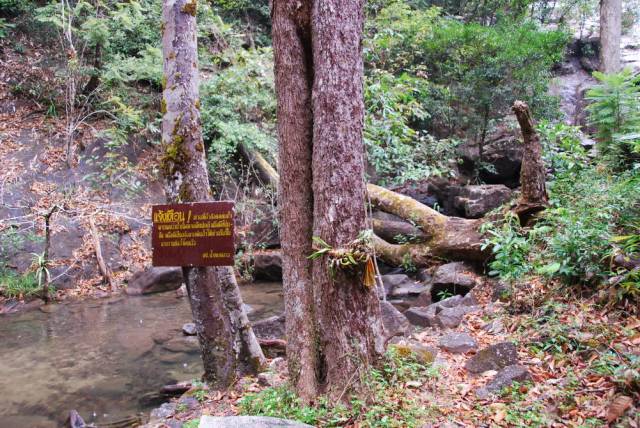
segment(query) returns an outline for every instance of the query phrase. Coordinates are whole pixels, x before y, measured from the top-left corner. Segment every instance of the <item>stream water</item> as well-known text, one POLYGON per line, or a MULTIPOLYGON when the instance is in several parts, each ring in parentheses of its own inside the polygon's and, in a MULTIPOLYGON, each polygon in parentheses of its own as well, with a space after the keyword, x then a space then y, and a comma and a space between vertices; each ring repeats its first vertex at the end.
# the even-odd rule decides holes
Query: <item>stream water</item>
MULTIPOLYGON (((181 326, 192 319, 187 298, 176 298, 173 292, 142 297, 120 297, 53 305, 39 310, 0 317, 0 428, 39 428, 60 427, 70 409, 76 409, 87 422, 112 422, 149 410, 165 400, 157 394, 163 384, 199 378, 202 370, 197 341, 182 334, 181 326)), ((249 316, 253 320, 273 315, 282 311, 282 289, 279 283, 257 283, 241 287, 244 300, 253 309, 249 316)))

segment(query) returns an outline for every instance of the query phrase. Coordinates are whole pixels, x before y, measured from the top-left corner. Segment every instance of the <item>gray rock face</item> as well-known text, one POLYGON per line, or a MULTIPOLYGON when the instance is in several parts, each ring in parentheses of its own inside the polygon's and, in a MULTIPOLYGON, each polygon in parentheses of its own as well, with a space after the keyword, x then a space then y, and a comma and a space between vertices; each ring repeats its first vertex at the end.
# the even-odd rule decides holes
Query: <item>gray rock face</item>
POLYGON ((446 308, 438 313, 437 318, 437 322, 439 327, 446 328, 455 328, 459 326, 465 314, 472 312, 478 309, 477 307, 473 306, 460 306, 452 308, 446 308))
POLYGON ((404 335, 409 331, 410 323, 404 315, 393 306, 393 304, 387 301, 380 302, 381 308, 382 321, 386 331, 387 337, 390 337, 400 335, 404 335))
POLYGON ((461 169, 462 173, 471 174, 475 168, 480 169, 480 176, 482 180, 488 183, 496 183, 505 184, 510 187, 517 187, 519 180, 519 176, 523 154, 523 148, 520 139, 519 131, 515 130, 511 130, 506 127, 499 127, 496 131, 487 137, 482 149, 482 156, 480 156, 480 148, 478 144, 474 142, 467 142, 457 147, 456 150, 462 161, 461 169), (483 164, 488 164, 492 166, 491 170, 484 168, 479 168, 483 164))
POLYGON ((278 281, 282 280, 282 260, 280 251, 270 250, 262 253, 254 254, 252 258, 253 262, 253 277, 257 280, 274 281, 278 281))
POLYGON ((283 314, 279 316, 274 316, 252 323, 253 330, 256 336, 261 339, 283 339, 285 336, 285 316, 283 314))
POLYGON ((494 319, 494 320, 486 324, 482 327, 483 329, 484 330, 491 334, 499 334, 503 332, 504 331, 504 327, 503 322, 499 319, 494 319))
POLYGON ((205 415, 200 418, 199 428, 313 428, 312 426, 294 421, 270 417, 258 416, 238 416, 216 417, 205 415))
POLYGON ((135 273, 129 281, 126 291, 128 295, 142 295, 175 290, 180 288, 183 282, 182 268, 178 267, 153 267, 149 269, 135 273))
POLYGON ((423 285, 419 283, 410 282, 408 283, 404 283, 399 286, 394 288, 388 295, 392 298, 400 298, 410 296, 417 296, 427 291, 430 291, 430 287, 423 285))
POLYGON ((185 323, 182 327, 182 331, 184 335, 190 336, 194 336, 197 334, 196 327, 194 323, 185 323))
POLYGON ((439 343, 439 347, 452 353, 465 353, 471 350, 477 349, 477 343, 473 337, 468 334, 464 333, 450 333, 441 338, 439 343))
POLYGON ((465 314, 478 310, 478 306, 465 306, 460 304, 464 299, 460 296, 454 296, 441 302, 433 303, 427 307, 414 307, 407 310, 404 314, 411 324, 424 327, 453 328, 457 327, 461 322, 465 314))
POLYGON ((483 388, 477 390, 476 394, 478 398, 485 399, 492 393, 500 392, 503 388, 508 386, 515 382, 523 382, 531 379, 531 375, 525 367, 518 365, 511 365, 505 367, 499 371, 491 381, 483 388))
POLYGON ((432 305, 427 307, 415 307, 411 308, 404 312, 405 316, 411 324, 422 327, 436 326, 436 313, 437 307, 432 305))
POLYGON ((432 284, 432 296, 437 299, 440 293, 444 291, 455 294, 466 294, 480 282, 479 278, 468 265, 462 262, 455 262, 453 263, 448 263, 439 267, 435 272, 432 284))
POLYGON ((489 370, 499 370, 505 367, 517 364, 518 360, 517 350, 514 344, 510 342, 501 342, 481 350, 465 364, 465 368, 472 373, 482 373, 489 370))
POLYGON ((493 209, 498 207, 511 198, 512 191, 507 187, 498 183, 497 185, 470 185, 461 187, 458 194, 454 199, 454 206, 465 218, 480 218, 493 209))
POLYGON ((161 420, 174 415, 176 410, 177 404, 172 402, 162 404, 159 408, 153 409, 150 414, 150 422, 161 420))
POLYGON ((411 279, 407 275, 403 274, 389 274, 383 275, 381 277, 385 291, 388 297, 393 293, 394 289, 404 284, 412 284, 411 279))

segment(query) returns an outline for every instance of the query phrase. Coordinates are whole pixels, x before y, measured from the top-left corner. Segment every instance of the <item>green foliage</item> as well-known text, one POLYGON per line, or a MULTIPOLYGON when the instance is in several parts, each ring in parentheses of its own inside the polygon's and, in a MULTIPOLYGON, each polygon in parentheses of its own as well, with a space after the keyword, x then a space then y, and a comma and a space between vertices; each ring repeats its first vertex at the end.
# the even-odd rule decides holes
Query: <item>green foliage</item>
MULTIPOLYGON (((489 237, 484 245, 491 247, 495 257, 490 264, 492 274, 508 281, 519 279, 526 275, 535 273, 540 275, 562 279, 566 284, 604 284, 607 278, 613 274, 609 269, 612 250, 611 242, 614 236, 640 214, 640 176, 636 174, 612 175, 593 167, 585 167, 577 172, 569 171, 559 175, 550 187, 550 207, 533 229, 523 229, 513 214, 507 215, 505 221, 488 226, 489 237)), ((620 298, 633 294, 636 286, 635 278, 628 278, 623 287, 634 287, 621 293, 620 298)))
POLYGON ((0 268, 0 294, 6 297, 13 298, 21 298, 36 295, 41 290, 38 284, 38 281, 34 273, 28 273, 21 275, 9 269, 0 268))
MULTIPOLYGON (((0 0, 0 16, 5 17, 15 17, 20 15, 26 12, 31 6, 30 1, 26 0, 0 0)), ((2 27, 2 21, 6 21, 4 19, 0 19, 0 30, 2 27)))
POLYGON ((264 154, 271 163, 275 164, 274 154, 276 150, 275 129, 275 104, 273 76, 272 54, 270 49, 259 49, 261 50, 240 52, 235 59, 234 64, 219 72, 201 85, 201 111, 204 137, 209 149, 209 169, 213 179, 220 180, 227 174, 232 173, 228 162, 239 144, 243 144, 264 154))
POLYGON ((360 380, 366 388, 362 393, 351 398, 348 405, 340 403, 330 402, 322 396, 314 407, 303 405, 300 399, 286 387, 268 388, 259 393, 245 395, 240 402, 241 414, 272 416, 297 420, 308 424, 332 427, 357 422, 362 427, 393 427, 416 426, 426 411, 418 405, 406 392, 407 386, 416 382, 421 383, 427 378, 432 377, 436 374, 417 360, 415 354, 404 352, 393 346, 387 353, 379 368, 373 369, 360 380))
POLYGON ((10 30, 15 27, 15 25, 8 23, 5 18, 0 18, 0 39, 5 38, 8 34, 9 30, 10 30))
POLYGON ((488 275, 497 276, 506 281, 512 282, 520 278, 524 275, 530 272, 531 268, 528 258, 532 248, 532 242, 528 237, 525 230, 520 226, 518 217, 511 212, 507 212, 501 224, 495 223, 487 223, 483 230, 489 236, 485 241, 482 248, 490 247, 494 255, 494 259, 489 264, 490 270, 488 275))
POLYGON ((588 166, 589 160, 588 155, 581 143, 580 137, 581 133, 580 127, 567 125, 561 122, 555 123, 543 119, 537 126, 537 131, 540 135, 543 146, 543 159, 546 166, 551 167, 554 173, 560 175, 570 173, 576 173, 588 166))
POLYGON ((593 74, 600 83, 587 91, 586 98, 592 102, 588 107, 590 123, 598 128, 599 150, 605 160, 616 169, 625 169, 633 165, 637 168, 640 167, 640 77, 633 75, 631 71, 627 69, 619 73, 606 75, 597 71, 593 74))
POLYGON ((184 428, 199 428, 200 418, 198 418, 196 419, 190 420, 185 422, 182 426, 184 428))
MULTIPOLYGON (((568 35, 560 31, 543 31, 531 23, 515 21, 505 21, 490 27, 472 23, 464 23, 454 19, 441 16, 438 9, 417 10, 402 2, 394 2, 381 10, 366 30, 371 35, 366 42, 365 58, 370 67, 385 70, 396 75, 408 73, 414 76, 426 76, 440 94, 430 97, 437 99, 436 106, 429 104, 425 109, 430 115, 429 127, 443 128, 443 124, 455 124, 457 130, 468 130, 482 141, 491 121, 506 114, 515 99, 527 101, 537 117, 552 115, 554 108, 553 100, 546 96, 550 66, 561 60, 568 35), (442 116, 443 112, 454 117, 442 116)), ((446 131, 452 133, 454 128, 446 131)))
POLYGON ((458 142, 451 140, 438 140, 420 129, 429 116, 425 109, 424 101, 429 97, 430 86, 427 80, 404 73, 397 77, 386 71, 374 70, 366 79, 365 91, 364 95, 366 111, 364 133, 364 140, 367 147, 369 165, 373 166, 380 182, 401 182, 426 178, 435 175, 443 175, 451 171, 450 161, 455 158, 454 150, 458 142))

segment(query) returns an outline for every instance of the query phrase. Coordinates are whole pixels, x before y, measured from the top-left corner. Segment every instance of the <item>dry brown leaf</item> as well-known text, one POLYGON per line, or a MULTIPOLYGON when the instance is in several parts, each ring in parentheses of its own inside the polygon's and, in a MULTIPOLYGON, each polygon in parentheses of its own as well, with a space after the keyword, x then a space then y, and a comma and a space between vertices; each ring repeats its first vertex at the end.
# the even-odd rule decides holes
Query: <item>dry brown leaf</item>
POLYGON ((610 423, 616 420, 620 417, 631 407, 633 401, 632 397, 621 395, 616 397, 610 405, 607 411, 606 420, 610 423))

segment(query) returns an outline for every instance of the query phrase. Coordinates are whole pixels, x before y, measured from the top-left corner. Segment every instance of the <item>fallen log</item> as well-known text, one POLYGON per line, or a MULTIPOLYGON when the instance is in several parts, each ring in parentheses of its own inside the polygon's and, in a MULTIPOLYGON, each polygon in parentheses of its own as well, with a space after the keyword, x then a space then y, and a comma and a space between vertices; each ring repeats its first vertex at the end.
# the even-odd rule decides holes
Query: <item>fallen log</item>
POLYGON ((390 262, 400 256, 411 258, 416 266, 423 266, 426 261, 425 257, 428 253, 429 259, 440 258, 450 260, 461 260, 483 262, 490 256, 490 250, 481 248, 484 238, 480 232, 481 220, 466 219, 446 216, 410 197, 389 190, 373 184, 368 184, 367 188, 371 202, 380 209, 411 221, 420 227, 426 238, 423 244, 385 245, 378 241, 374 242, 376 252, 382 259, 390 262))
POLYGON ((417 243, 425 241, 427 237, 421 229, 407 222, 401 221, 380 220, 373 217, 372 222, 373 230, 376 235, 385 240, 392 243, 417 243))
MULTIPOLYGON (((411 223, 387 221, 373 219, 372 223, 374 231, 373 243, 376 255, 388 264, 397 266, 410 263, 417 267, 427 266, 435 259, 481 262, 488 260, 491 255, 490 247, 482 249, 484 237, 480 230, 483 223, 482 219, 468 219, 446 216, 412 198, 369 183, 367 189, 371 203, 381 210, 407 220, 411 223), (401 244, 394 244, 397 235, 415 236, 417 241, 401 244)), ((515 211, 524 225, 534 214, 545 209, 548 204, 545 182, 545 170, 541 155, 541 147, 528 106, 522 102, 516 102, 513 108, 521 127, 525 144, 525 148, 521 174, 522 196, 515 211)), ((279 176, 276 170, 258 153, 243 146, 240 150, 250 163, 254 164, 264 182, 277 188, 279 176)))

